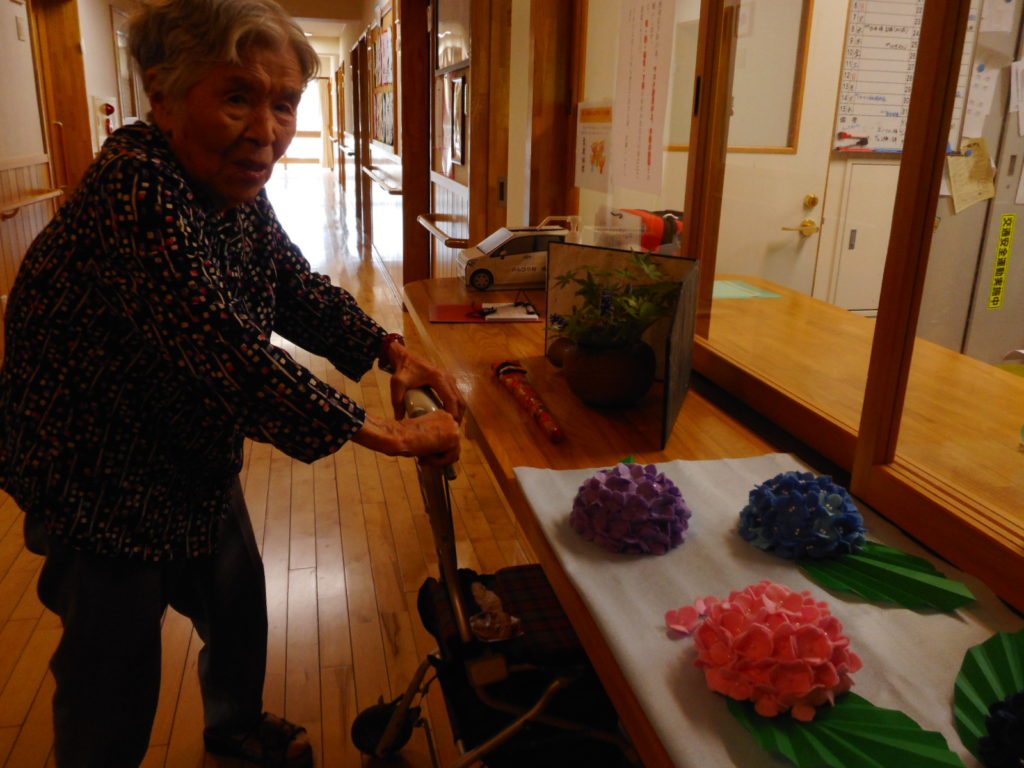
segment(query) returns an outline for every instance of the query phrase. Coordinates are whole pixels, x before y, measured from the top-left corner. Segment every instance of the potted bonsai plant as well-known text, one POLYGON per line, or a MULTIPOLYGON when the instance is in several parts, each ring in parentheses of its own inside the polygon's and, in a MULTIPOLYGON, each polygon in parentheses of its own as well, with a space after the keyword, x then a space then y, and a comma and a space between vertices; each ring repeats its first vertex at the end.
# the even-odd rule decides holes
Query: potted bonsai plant
POLYGON ((620 406, 634 403, 646 394, 653 382, 656 370, 656 354, 642 337, 651 326, 672 313, 679 291, 679 283, 667 279, 649 253, 638 253, 621 268, 601 269, 582 267, 557 276, 554 280, 559 288, 576 286, 575 295, 581 299, 567 315, 551 315, 550 327, 559 337, 549 354, 555 364, 561 361, 569 388, 587 404, 602 406, 620 406))

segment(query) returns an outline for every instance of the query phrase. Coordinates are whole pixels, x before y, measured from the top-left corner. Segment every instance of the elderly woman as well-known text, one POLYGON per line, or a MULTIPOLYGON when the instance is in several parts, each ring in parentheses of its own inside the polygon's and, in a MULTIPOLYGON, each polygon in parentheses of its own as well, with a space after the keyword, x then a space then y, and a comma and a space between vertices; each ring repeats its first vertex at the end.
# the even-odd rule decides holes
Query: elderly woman
POLYGON ((63 636, 53 657, 56 758, 59 766, 137 766, 144 757, 156 708, 161 671, 160 622, 167 604, 191 618, 205 644, 199 660, 207 751, 270 765, 311 766, 313 753, 301 728, 261 710, 268 636, 264 574, 238 481, 244 437, 268 442, 304 462, 327 456, 349 439, 377 451, 447 463, 457 458, 463 402, 452 378, 411 352, 360 309, 350 294, 313 272, 277 221, 263 188, 296 131, 296 106, 318 60, 301 31, 272 0, 155 0, 144 6, 130 27, 130 42, 152 106, 151 123, 125 126, 107 141, 76 194, 30 248, 9 299, 5 363, 0 374, 0 483, 25 511, 26 544, 46 558, 37 589, 44 604, 63 619, 63 636), (323 357, 356 381, 375 363, 390 372, 395 419, 374 416, 316 377, 271 342, 272 331, 323 357), (432 385, 446 409, 416 420, 399 420, 406 388, 432 385))

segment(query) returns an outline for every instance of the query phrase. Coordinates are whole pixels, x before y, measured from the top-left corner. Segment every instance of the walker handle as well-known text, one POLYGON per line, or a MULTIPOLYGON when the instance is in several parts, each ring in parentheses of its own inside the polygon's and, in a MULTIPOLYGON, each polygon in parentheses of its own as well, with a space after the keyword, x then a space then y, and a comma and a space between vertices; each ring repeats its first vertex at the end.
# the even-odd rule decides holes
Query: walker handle
MULTIPOLYGON (((407 417, 414 418, 425 415, 441 408, 441 403, 435 392, 430 387, 418 387, 406 390, 404 399, 407 417)), ((456 477, 455 467, 452 463, 443 467, 444 476, 452 482, 456 477)))

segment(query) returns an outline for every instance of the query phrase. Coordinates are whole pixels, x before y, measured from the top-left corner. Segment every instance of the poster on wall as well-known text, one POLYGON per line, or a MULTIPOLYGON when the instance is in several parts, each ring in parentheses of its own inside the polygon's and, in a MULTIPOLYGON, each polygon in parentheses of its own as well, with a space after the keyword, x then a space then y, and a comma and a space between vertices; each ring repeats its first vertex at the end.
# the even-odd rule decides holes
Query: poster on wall
POLYGON ((611 147, 612 123, 612 107, 608 105, 580 104, 578 110, 576 145, 575 180, 576 186, 604 192, 609 188, 608 179, 610 172, 609 159, 612 153, 611 147))
POLYGON ((392 84, 394 80, 393 67, 393 53, 392 32, 390 28, 385 28, 381 30, 379 43, 376 50, 377 54, 377 62, 376 71, 378 76, 378 80, 377 84, 381 86, 392 84))
POLYGON ((662 170, 664 147, 664 126, 668 100, 675 13, 675 0, 625 0, 622 5, 620 23, 619 60, 613 109, 613 135, 615 150, 612 160, 615 185, 660 195, 662 189, 662 170))

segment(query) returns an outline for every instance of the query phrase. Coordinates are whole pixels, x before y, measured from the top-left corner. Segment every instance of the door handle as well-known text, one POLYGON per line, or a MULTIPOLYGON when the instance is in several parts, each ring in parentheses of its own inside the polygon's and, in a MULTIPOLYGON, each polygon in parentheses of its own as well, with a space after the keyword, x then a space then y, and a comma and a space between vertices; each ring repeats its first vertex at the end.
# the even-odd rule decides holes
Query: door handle
POLYGON ((782 227, 781 229, 785 231, 796 231, 800 233, 801 237, 808 237, 820 231, 819 225, 813 219, 804 219, 798 227, 782 227))

